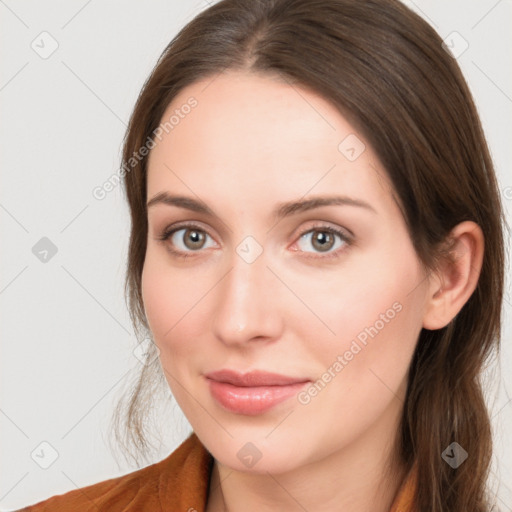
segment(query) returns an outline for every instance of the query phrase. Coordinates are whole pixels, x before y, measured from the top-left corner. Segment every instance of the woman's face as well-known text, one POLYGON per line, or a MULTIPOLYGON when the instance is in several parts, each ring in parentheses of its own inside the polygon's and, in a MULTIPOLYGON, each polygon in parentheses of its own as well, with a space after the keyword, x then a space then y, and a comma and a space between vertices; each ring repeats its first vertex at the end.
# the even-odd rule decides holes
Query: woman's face
POLYGON ((395 436, 406 391, 406 374, 422 324, 426 300, 427 279, 414 250, 385 171, 366 140, 330 103, 304 88, 261 76, 231 71, 184 88, 168 108, 161 123, 175 116, 151 152, 148 164, 148 239, 142 281, 145 309, 169 387, 199 438, 220 463, 239 470, 282 472, 319 460, 330 454, 366 450, 369 457, 382 457, 382 448, 395 436), (280 376, 262 374, 242 380, 248 372, 266 372, 280 376), (166 240, 159 239, 173 230, 166 240))

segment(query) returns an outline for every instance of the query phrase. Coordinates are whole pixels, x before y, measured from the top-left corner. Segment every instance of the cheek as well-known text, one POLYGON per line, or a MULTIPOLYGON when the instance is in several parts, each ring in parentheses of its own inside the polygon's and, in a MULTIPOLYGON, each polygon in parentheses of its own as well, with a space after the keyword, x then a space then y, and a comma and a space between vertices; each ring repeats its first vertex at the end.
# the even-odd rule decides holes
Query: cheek
POLYGON ((187 418, 193 417, 194 411, 184 389, 192 389, 191 372, 194 362, 193 354, 195 345, 194 340, 198 338, 194 330, 194 323, 188 321, 194 313, 193 304, 198 301, 191 296, 195 295, 184 276, 184 272, 173 272, 161 257, 148 250, 142 275, 142 294, 147 321, 155 343, 160 351, 160 362, 164 376, 174 397, 177 401, 187 418), (182 363, 187 360, 187 364, 182 363))
POLYGON ((173 357, 184 351, 191 350, 196 334, 193 329, 196 323, 187 321, 199 310, 195 306, 200 299, 203 288, 197 278, 191 283, 190 278, 185 271, 173 271, 165 262, 165 258, 148 248, 142 275, 142 293, 146 317, 155 342, 161 351, 162 364, 170 361, 169 355, 172 351, 173 357))
MULTIPOLYGON (((328 387, 339 391, 331 399, 346 401, 345 391, 349 390, 362 400, 367 400, 373 396, 392 395, 390 390, 396 392, 404 379, 421 329, 423 296, 424 292, 422 284, 423 270, 411 245, 403 243, 397 245, 400 249, 384 249, 352 258, 346 270, 341 265, 339 272, 331 274, 331 279, 308 295, 309 303, 332 332, 324 331, 321 344, 310 347, 314 360, 321 364, 316 367, 336 375, 335 384, 328 387)), ((314 339, 309 326, 310 334, 303 339, 314 339)), ((325 375, 322 379, 329 380, 329 374, 325 375)), ((302 329, 308 329, 304 323, 302 329)))
MULTIPOLYGON (((422 282, 423 274, 421 267, 412 247, 402 242, 399 249, 391 249, 387 246, 378 247, 371 251, 356 251, 344 261, 342 260, 337 268, 326 271, 320 276, 318 270, 312 270, 310 274, 303 272, 301 276, 288 276, 288 280, 292 280, 296 283, 294 290, 304 301, 317 320, 311 315, 295 315, 302 330, 311 332, 304 339, 310 339, 314 328, 325 344, 326 352, 329 356, 348 350, 353 340, 357 339, 361 345, 376 337, 383 338, 386 331, 393 340, 414 338, 413 334, 421 321, 421 289, 414 289, 422 282)), ((305 309, 295 299, 296 312, 305 309)))

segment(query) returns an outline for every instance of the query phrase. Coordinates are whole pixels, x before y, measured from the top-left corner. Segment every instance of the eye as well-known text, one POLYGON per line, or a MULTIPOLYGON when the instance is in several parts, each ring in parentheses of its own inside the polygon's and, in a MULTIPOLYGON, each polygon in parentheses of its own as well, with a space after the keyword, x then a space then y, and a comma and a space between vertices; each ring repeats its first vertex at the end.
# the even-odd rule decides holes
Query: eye
MULTIPOLYGON (((317 225, 302 233, 299 239, 296 243, 299 247, 300 252, 311 254, 311 258, 332 258, 340 256, 352 243, 351 235, 339 229, 324 225, 317 225), (308 243, 315 250, 311 251, 307 250, 308 243)), ((208 238, 213 241, 212 237, 203 229, 199 226, 194 224, 186 224, 184 225, 167 227, 162 234, 158 236, 158 240, 165 242, 168 250, 175 256, 185 258, 194 256, 202 250, 213 246, 214 244, 207 245, 208 238)))
POLYGON ((348 247, 352 241, 350 236, 343 231, 329 226, 322 225, 316 226, 303 233, 302 233, 297 244, 302 252, 310 253, 313 252, 320 253, 317 257, 336 257, 348 247), (314 251, 308 251, 307 248, 308 245, 313 247, 314 251), (327 256, 321 256, 322 252, 327 256))
POLYGON ((193 256, 193 254, 186 254, 189 253, 198 252, 202 249, 211 247, 205 244, 208 238, 212 238, 201 228, 193 224, 187 224, 187 225, 176 227, 166 229, 158 238, 162 241, 168 241, 172 242, 168 246, 169 251, 180 257, 186 257, 193 256))

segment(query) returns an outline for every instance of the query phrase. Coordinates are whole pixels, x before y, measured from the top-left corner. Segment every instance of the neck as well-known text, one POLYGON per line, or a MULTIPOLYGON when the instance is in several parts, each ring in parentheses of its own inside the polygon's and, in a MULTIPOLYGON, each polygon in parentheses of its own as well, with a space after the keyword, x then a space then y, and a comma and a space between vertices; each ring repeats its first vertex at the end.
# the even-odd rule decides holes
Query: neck
POLYGON ((263 512, 280 510, 325 512, 335 510, 355 512, 389 512, 397 492, 407 473, 407 467, 395 457, 395 436, 401 411, 395 409, 392 415, 394 429, 382 429, 382 424, 373 426, 361 435, 357 440, 324 458, 286 472, 277 474, 235 471, 214 460, 206 512, 263 512), (384 435, 392 431, 392 436, 384 435))

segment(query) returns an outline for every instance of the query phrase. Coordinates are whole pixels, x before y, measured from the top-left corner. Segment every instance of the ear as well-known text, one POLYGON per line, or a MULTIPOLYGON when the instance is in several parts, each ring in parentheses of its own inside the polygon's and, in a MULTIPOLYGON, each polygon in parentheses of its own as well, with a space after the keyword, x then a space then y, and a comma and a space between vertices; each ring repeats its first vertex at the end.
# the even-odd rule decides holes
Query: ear
POLYGON ((464 221, 453 228, 449 235, 447 240, 450 244, 449 257, 444 257, 436 270, 429 275, 429 284, 423 319, 423 327, 432 330, 443 328, 457 315, 472 294, 477 285, 482 265, 484 249, 484 238, 481 228, 473 221, 464 221))

